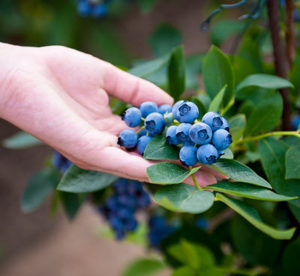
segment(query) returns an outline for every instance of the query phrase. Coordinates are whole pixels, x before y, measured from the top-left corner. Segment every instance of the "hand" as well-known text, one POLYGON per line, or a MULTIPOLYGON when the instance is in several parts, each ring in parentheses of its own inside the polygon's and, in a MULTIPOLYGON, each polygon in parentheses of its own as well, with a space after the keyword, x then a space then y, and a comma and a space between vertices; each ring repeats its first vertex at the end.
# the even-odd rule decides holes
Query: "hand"
MULTIPOLYGON (((59 46, 54 46, 39 48, 22 47, 0 44, 0 61, 4 66, 0 78, 0 116, 53 147, 78 166, 82 168, 111 173, 123 177, 147 182, 146 170, 152 163, 136 154, 124 151, 117 144, 117 137, 121 130, 127 127, 119 116, 113 115, 109 105, 109 95, 131 104, 138 106, 145 101, 153 101, 159 104, 172 104, 173 100, 169 95, 151 83, 126 73, 110 64, 94 57, 74 50, 59 46)), ((198 183, 203 186, 216 182, 216 177, 204 168, 197 173, 198 183)), ((192 184, 192 180, 188 178, 187 183, 192 184)))

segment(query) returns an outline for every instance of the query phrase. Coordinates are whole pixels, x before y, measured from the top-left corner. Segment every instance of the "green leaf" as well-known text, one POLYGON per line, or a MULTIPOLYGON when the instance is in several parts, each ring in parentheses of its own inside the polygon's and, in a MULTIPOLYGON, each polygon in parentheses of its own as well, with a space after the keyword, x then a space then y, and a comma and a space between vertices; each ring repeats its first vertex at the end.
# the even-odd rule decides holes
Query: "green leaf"
POLYGON ((288 196, 298 196, 298 199, 289 202, 289 206, 296 217, 300 222, 300 189, 299 180, 285 180, 285 154, 289 147, 285 142, 272 138, 268 138, 260 141, 259 146, 259 150, 260 156, 264 170, 272 186, 276 192, 288 196))
POLYGON ((74 219, 83 203, 85 198, 83 195, 72 193, 59 191, 59 198, 63 206, 66 213, 66 214, 70 220, 74 219))
POLYGON ((127 266, 122 274, 122 276, 144 276, 155 275, 166 268, 166 266, 161 260, 154 258, 140 258, 132 262, 127 266))
POLYGON ((74 165, 72 165, 64 175, 59 184, 57 188, 58 190, 67 192, 78 193, 84 193, 93 192, 104 188, 110 185, 118 179, 118 177, 106 173, 98 172, 94 171, 84 170, 74 165))
POLYGON ((254 226, 261 231, 275 239, 283 240, 287 240, 291 239, 296 229, 297 228, 292 228, 285 230, 279 230, 267 225, 263 222, 262 221, 256 209, 253 207, 241 201, 234 199, 225 197, 224 195, 217 193, 216 198, 224 203, 235 211, 239 214, 254 226))
POLYGON ((248 120, 247 125, 245 131, 245 136, 252 136, 262 132, 268 131, 274 128, 278 123, 281 117, 283 106, 282 102, 282 98, 277 91, 270 91, 254 108, 248 120))
POLYGON ((185 240, 180 240, 178 244, 173 245, 167 249, 168 253, 177 260, 184 265, 186 265, 192 268, 197 271, 202 271, 202 269, 206 267, 210 267, 214 266, 215 262, 214 256, 213 255, 210 250, 203 246, 202 245, 193 243, 185 240))
POLYGON ((195 276, 200 275, 190 267, 188 266, 183 266, 178 268, 177 268, 172 272, 171 276, 195 276))
POLYGON ((59 173, 55 170, 48 168, 44 168, 44 169, 35 174, 28 182, 26 187, 22 196, 21 205, 22 211, 26 212, 30 212, 34 210, 40 206, 44 202, 46 198, 51 192, 55 191, 55 188, 60 178, 59 173))
POLYGON ((152 48, 155 55, 160 56, 165 54, 172 50, 175 47, 181 44, 182 42, 182 34, 173 26, 169 24, 165 23, 159 25, 150 38, 149 43, 152 48))
POLYGON ((214 23, 212 26, 210 33, 210 38, 213 44, 219 46, 223 43, 225 39, 241 31, 243 31, 242 30, 244 26, 244 22, 235 20, 221 20, 219 21, 214 23))
POLYGON ((235 250, 240 254, 251 264, 272 266, 278 259, 281 249, 283 241, 277 240, 265 235, 265 234, 254 227, 241 217, 236 215, 231 221, 231 225, 230 230, 231 237, 235 250), (266 247, 268 250, 268 254, 266 254, 266 247))
POLYGON ((178 100, 185 90, 185 59, 182 46, 176 48, 172 51, 170 61, 168 67, 168 91, 171 96, 176 100, 174 101, 178 100))
POLYGON ((213 204, 214 200, 214 196, 211 192, 205 191, 201 191, 195 187, 185 184, 176 184, 174 185, 170 185, 162 187, 156 192, 154 196, 154 200, 160 205, 171 211, 180 212, 195 213, 200 213, 204 212, 210 208, 213 204))
POLYGON ((138 0, 139 8, 140 6, 141 11, 145 13, 149 13, 153 8, 157 1, 158 0, 138 0))
POLYGON ((285 160, 286 167, 286 171, 285 178, 288 179, 300 179, 300 146, 295 146, 291 147, 287 150, 285 160))
POLYGON ((282 266, 284 271, 282 275, 291 275, 289 276, 296 275, 300 275, 299 257, 300 251, 300 239, 298 236, 298 238, 290 243, 287 244, 284 250, 283 255, 281 259, 282 266))
POLYGON ((235 160, 225 159, 219 159, 216 164, 212 165, 213 168, 232 179, 233 180, 238 181, 244 183, 248 183, 267 188, 271 188, 271 185, 264 179, 255 173, 252 169, 245 165, 235 160))
POLYGON ((227 83, 218 93, 213 99, 210 104, 208 112, 209 111, 216 112, 220 112, 220 109, 221 105, 225 92, 227 88, 227 83))
POLYGON ((272 191, 271 190, 243 183, 237 182, 231 182, 224 180, 216 184, 207 186, 206 188, 209 189, 220 192, 228 194, 252 199, 268 201, 286 201, 295 199, 298 197, 290 197, 282 195, 277 194, 272 191))
POLYGON ((186 83, 186 89, 189 90, 197 90, 197 89, 199 86, 199 76, 201 72, 202 66, 203 57, 204 55, 200 53, 196 53, 196 54, 191 55, 186 58, 186 77, 185 75, 186 83))
POLYGON ((219 158, 226 159, 233 159, 234 157, 233 153, 228 147, 224 152, 224 154, 219 158))
POLYGON ((25 132, 19 132, 14 135, 6 139, 2 142, 3 147, 11 149, 23 149, 28 148, 34 146, 43 144, 43 142, 37 139, 29 134, 25 132))
POLYGON ((164 162, 160 162, 162 163, 157 163, 147 168, 147 174, 149 178, 150 182, 158 184, 175 184, 183 182, 186 178, 194 173, 200 169, 200 167, 194 168, 190 171, 178 165, 172 163, 164 162))
POLYGON ((225 56, 216 46, 212 46, 204 59, 203 66, 203 79, 206 90, 212 100, 222 88, 227 84, 227 88, 224 97, 223 102, 223 106, 227 106, 228 103, 232 100, 234 93, 234 77, 232 67, 229 60, 227 56, 225 56))
POLYGON ((242 136, 246 126, 246 116, 243 114, 236 114, 236 115, 230 118, 228 122, 229 122, 230 128, 230 132, 232 136, 233 142, 234 142, 238 141, 241 136, 242 136))
POLYGON ((159 58, 143 62, 140 63, 134 67, 129 70, 128 72, 136 76, 143 78, 147 78, 149 77, 156 72, 160 70, 166 65, 167 65, 170 59, 170 54, 167 54, 159 58))
POLYGON ((144 154, 144 158, 152 160, 178 160, 179 152, 178 148, 170 145, 166 143, 166 140, 165 135, 160 135, 151 139, 146 148, 144 154))
POLYGON ((291 83, 285 79, 273 75, 263 74, 255 74, 247 77, 240 83, 238 85, 236 89, 236 91, 238 91, 246 87, 249 87, 254 86, 263 88, 268 89, 292 88, 294 87, 292 83, 291 83))

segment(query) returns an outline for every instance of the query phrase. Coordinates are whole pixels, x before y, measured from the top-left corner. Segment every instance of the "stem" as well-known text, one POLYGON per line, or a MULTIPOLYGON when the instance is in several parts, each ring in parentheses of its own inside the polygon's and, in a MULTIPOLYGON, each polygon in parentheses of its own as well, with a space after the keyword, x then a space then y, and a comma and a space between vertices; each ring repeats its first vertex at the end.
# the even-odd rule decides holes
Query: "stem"
MULTIPOLYGON (((269 22, 269 26, 271 35, 273 49, 273 53, 275 68, 276 75, 283 78, 287 77, 288 66, 287 65, 285 52, 282 40, 280 34, 280 17, 279 4, 278 0, 267 0, 267 6, 269 22)), ((283 105, 284 107, 282 117, 282 126, 284 130, 290 130, 290 107, 288 97, 288 88, 284 88, 279 90, 280 93, 283 99, 283 105)))
MULTIPOLYGON (((202 191, 203 190, 200 186, 196 179, 195 175, 193 173, 191 176, 195 185, 198 189, 202 191)), ((190 172, 192 169, 192 168, 190 165, 189 168, 190 172)))
POLYGON ((145 126, 141 127, 137 132, 136 130, 136 134, 137 134, 143 130, 144 128, 145 130, 145 126))
POLYGON ((285 35, 286 43, 286 52, 290 69, 291 69, 295 55, 294 44, 294 39, 293 24, 294 20, 293 17, 294 5, 294 1, 292 0, 285 0, 285 19, 286 31, 285 35))
POLYGON ((256 136, 245 138, 241 140, 240 140, 233 144, 234 145, 242 143, 250 142, 260 140, 267 137, 272 136, 295 136, 299 138, 300 138, 300 132, 298 131, 277 131, 275 132, 270 132, 266 133, 256 136))

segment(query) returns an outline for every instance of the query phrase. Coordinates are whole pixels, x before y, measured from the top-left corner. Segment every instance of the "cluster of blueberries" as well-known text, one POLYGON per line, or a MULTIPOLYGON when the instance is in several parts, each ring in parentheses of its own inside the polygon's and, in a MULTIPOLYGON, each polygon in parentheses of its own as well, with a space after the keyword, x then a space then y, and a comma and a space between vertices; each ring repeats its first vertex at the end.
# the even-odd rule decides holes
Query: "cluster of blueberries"
POLYGON ((108 14, 108 9, 107 4, 112 1, 110 0, 78 0, 77 3, 78 14, 84 17, 91 16, 97 18, 101 18, 108 14))
POLYGON ((171 234, 178 229, 173 225, 169 225, 163 216, 159 215, 153 215, 155 216, 151 216, 148 222, 149 230, 148 235, 148 239, 149 243, 153 248, 160 249, 160 247, 162 240, 166 238, 171 234))
POLYGON ((198 120, 199 112, 198 108, 193 102, 180 100, 172 106, 166 105, 158 106, 152 102, 145 102, 141 104, 139 108, 133 107, 126 110, 122 118, 129 127, 138 127, 144 120, 144 126, 137 132, 132 129, 126 129, 121 132, 117 143, 127 149, 132 149, 136 148, 139 153, 143 154, 148 144, 153 137, 162 133, 167 125, 166 136, 166 140, 169 145, 180 145, 179 159, 185 166, 192 166, 199 162, 206 164, 214 164, 220 156, 224 154, 225 149, 229 147, 232 142, 232 138, 229 132, 229 124, 225 118, 215 112, 208 112, 203 116, 201 121, 198 120))
POLYGON ((72 164, 72 162, 70 161, 61 154, 59 152, 55 151, 54 152, 52 158, 52 163, 53 167, 60 171, 63 174, 67 171, 72 164))
POLYGON ((150 197, 148 193, 144 190, 142 183, 126 179, 119 179, 113 184, 113 188, 114 192, 99 209, 104 216, 115 233, 115 238, 118 240, 122 240, 128 232, 134 232, 138 226, 138 222, 135 217, 136 212, 146 207, 150 204, 150 197))

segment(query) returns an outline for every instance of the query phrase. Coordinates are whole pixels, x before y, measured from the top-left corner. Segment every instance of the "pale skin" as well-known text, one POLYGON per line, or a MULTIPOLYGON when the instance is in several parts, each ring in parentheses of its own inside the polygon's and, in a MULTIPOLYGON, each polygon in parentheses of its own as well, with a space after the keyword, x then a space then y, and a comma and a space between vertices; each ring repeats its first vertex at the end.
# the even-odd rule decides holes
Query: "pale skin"
MULTIPOLYGON (((120 132, 127 127, 118 115, 113 115, 109 105, 109 95, 138 107, 143 101, 152 101, 158 104, 173 104, 173 99, 165 92, 148 81, 133 76, 121 70, 106 62, 89 55, 67 48, 59 46, 53 46, 38 48, 16 46, 0 43, 0 62, 1 66, 0 83, 0 118, 8 121, 23 130, 31 134, 57 150, 78 166, 82 168, 110 173, 118 176, 141 181, 149 181, 146 174, 146 169, 153 163, 132 152, 127 152, 117 144, 117 139, 120 132)), ((197 181, 202 187, 216 182, 216 177, 222 177, 215 172, 203 167, 196 174, 197 181)), ((185 183, 192 184, 192 179, 188 178, 185 183)))

